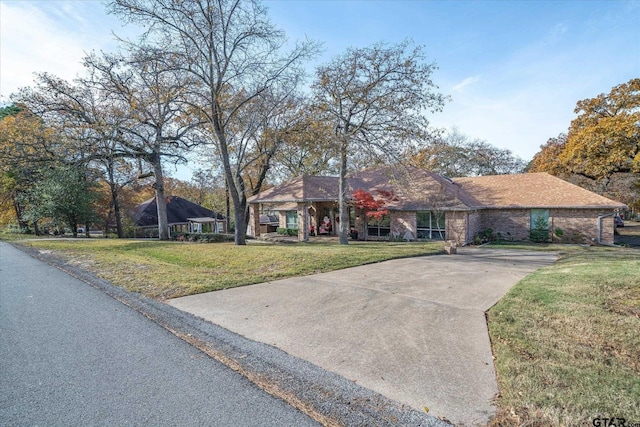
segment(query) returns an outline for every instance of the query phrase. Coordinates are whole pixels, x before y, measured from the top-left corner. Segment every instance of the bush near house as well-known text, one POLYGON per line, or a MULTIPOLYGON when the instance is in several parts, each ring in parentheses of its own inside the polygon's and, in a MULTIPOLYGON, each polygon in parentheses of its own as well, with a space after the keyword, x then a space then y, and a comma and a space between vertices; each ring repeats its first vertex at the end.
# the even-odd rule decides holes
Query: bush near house
POLYGON ((297 229, 293 229, 287 228, 278 227, 276 231, 279 235, 297 236, 298 235, 298 231, 297 229))
POLYGON ((208 233, 194 233, 182 232, 180 233, 171 233, 171 240, 177 241, 188 242, 210 243, 229 242, 234 242, 234 234, 208 233))

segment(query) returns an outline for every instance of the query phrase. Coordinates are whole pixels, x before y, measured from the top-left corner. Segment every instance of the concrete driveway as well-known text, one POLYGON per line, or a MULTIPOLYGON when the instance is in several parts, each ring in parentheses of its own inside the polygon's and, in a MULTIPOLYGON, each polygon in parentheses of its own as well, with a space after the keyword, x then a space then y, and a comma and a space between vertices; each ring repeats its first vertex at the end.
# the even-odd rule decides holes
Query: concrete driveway
POLYGON ((498 392, 485 314, 514 284, 530 273, 555 261, 557 254, 525 251, 462 248, 457 255, 400 259, 322 274, 289 279, 174 299, 169 304, 229 329, 250 339, 270 344, 404 404, 420 410, 428 408, 430 414, 448 419, 457 424, 474 425, 486 423, 495 411, 492 400, 498 392))

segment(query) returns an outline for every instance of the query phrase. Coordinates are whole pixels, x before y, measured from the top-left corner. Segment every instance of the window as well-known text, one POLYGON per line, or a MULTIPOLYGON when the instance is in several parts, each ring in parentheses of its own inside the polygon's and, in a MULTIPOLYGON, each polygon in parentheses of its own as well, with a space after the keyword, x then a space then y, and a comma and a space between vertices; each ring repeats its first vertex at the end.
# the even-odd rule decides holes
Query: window
POLYGON ((539 242, 545 242, 549 240, 549 210, 545 209, 532 209, 530 215, 530 237, 532 241, 539 242))
POLYGON ((387 237, 390 233, 390 215, 385 215, 379 220, 376 218, 368 218, 367 227, 367 233, 369 237, 387 237))
POLYGON ((445 224, 445 216, 444 212, 424 211, 416 211, 417 231, 417 239, 428 239, 445 240, 445 232, 446 228, 445 224))
POLYGON ((298 215, 296 210, 292 210, 294 211, 287 211, 286 214, 286 228, 289 229, 298 229, 298 215))

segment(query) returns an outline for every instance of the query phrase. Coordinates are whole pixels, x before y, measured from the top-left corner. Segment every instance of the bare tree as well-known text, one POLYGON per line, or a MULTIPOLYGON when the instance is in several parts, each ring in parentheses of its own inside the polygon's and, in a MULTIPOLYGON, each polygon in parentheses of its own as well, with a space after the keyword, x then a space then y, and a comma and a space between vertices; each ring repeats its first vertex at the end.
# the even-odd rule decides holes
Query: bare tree
POLYGON ((247 220, 246 186, 241 166, 233 163, 233 156, 240 149, 233 144, 242 140, 234 135, 241 127, 236 121, 251 101, 273 87, 282 84, 295 88, 303 74, 299 64, 317 51, 317 45, 308 41, 297 45, 287 54, 280 53, 287 42, 285 35, 268 20, 266 8, 257 0, 113 0, 110 4, 111 11, 127 20, 149 28, 145 36, 147 43, 153 43, 170 55, 180 59, 184 69, 194 81, 191 97, 193 106, 198 108, 207 123, 206 128, 222 164, 234 208, 235 230, 235 244, 245 244, 247 220))
POLYGON ((423 138, 428 131, 428 121, 424 113, 440 111, 446 98, 435 92, 436 87, 430 78, 436 65, 424 63, 425 57, 421 47, 410 49, 410 43, 406 41, 395 45, 378 44, 360 49, 349 49, 326 65, 318 68, 316 80, 312 87, 318 107, 331 116, 335 124, 336 138, 340 153, 339 169, 340 215, 339 235, 341 244, 348 244, 349 223, 346 178, 348 170, 349 156, 360 157, 399 156, 406 142, 423 138))
POLYGON ((57 164, 81 166, 102 171, 102 175, 110 190, 111 205, 115 215, 118 236, 123 238, 123 234, 119 198, 119 193, 124 184, 118 176, 120 167, 126 160, 127 153, 121 150, 115 138, 117 131, 123 120, 120 112, 107 105, 99 91, 77 78, 74 84, 46 73, 36 75, 36 86, 23 89, 14 97, 37 114, 40 120, 56 132, 56 138, 50 139, 46 146, 39 150, 41 156, 44 153, 55 154, 57 164))
POLYGON ((176 162, 186 162, 184 154, 190 147, 192 132, 200 123, 197 115, 191 114, 186 99, 188 82, 172 57, 163 55, 151 48, 146 48, 131 52, 129 56, 111 55, 91 55, 85 59, 85 64, 91 71, 91 77, 88 82, 102 92, 107 102, 126 119, 118 124, 116 140, 121 151, 128 157, 144 161, 152 170, 141 176, 153 174, 158 216, 159 240, 169 239, 164 182, 163 161, 170 159, 176 162))
POLYGON ((509 150, 496 147, 483 140, 476 138, 472 139, 454 127, 443 136, 437 136, 423 146, 416 149, 410 149, 406 156, 409 164, 450 177, 513 174, 524 172, 526 164, 522 159, 516 156, 509 150))
POLYGON ((295 120, 287 130, 281 133, 282 143, 274 158, 271 176, 275 175, 276 179, 282 180, 302 175, 334 175, 338 173, 337 165, 338 151, 335 142, 335 130, 330 119, 324 118, 322 112, 305 101, 295 109, 295 120))

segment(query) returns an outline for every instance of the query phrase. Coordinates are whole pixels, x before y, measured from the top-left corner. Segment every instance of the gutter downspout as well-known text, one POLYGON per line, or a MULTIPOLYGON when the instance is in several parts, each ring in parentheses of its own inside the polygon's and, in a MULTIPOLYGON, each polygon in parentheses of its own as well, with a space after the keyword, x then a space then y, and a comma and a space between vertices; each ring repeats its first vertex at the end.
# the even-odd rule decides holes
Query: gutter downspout
POLYGON ((608 246, 612 247, 616 247, 618 246, 614 244, 604 243, 602 241, 602 219, 613 216, 616 214, 614 213, 609 213, 611 214, 600 215, 598 216, 597 229, 597 243, 600 245, 608 246))

